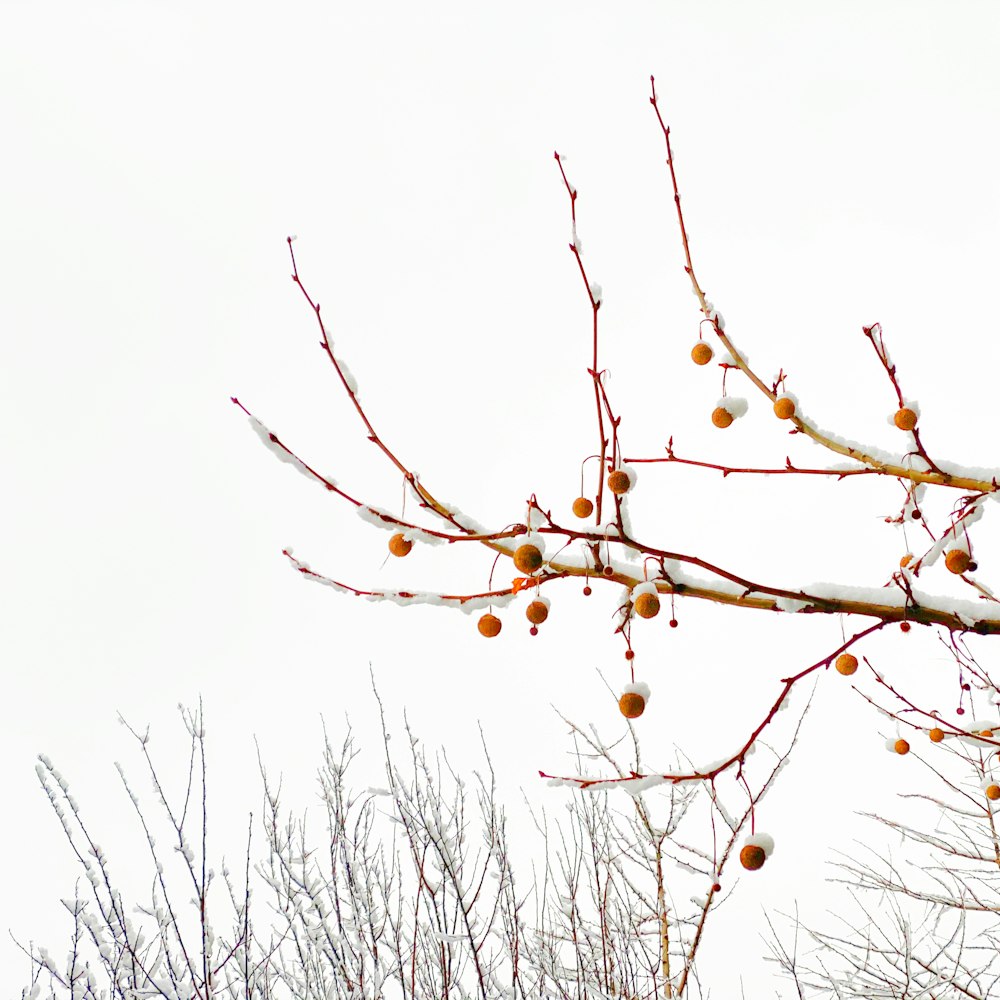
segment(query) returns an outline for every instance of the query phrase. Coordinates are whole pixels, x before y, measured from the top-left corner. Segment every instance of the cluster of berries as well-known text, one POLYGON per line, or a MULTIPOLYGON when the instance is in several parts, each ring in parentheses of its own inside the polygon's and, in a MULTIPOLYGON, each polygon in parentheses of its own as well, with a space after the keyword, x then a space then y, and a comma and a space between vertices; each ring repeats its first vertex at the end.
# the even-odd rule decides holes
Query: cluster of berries
MULTIPOLYGON (((723 400, 712 412, 711 419, 714 426, 721 429, 729 427, 740 414, 743 408, 734 406, 723 400)), ((795 416, 796 410, 795 400, 788 396, 782 395, 774 397, 773 410, 778 419, 788 420, 795 416)), ((695 364, 702 366, 707 365, 714 357, 713 347, 700 339, 691 350, 691 357, 695 364)))
MULTIPOLYGON (((835 660, 835 667, 838 672, 845 676, 853 675, 857 670, 859 662, 855 656, 849 653, 843 653, 835 660)), ((900 755, 905 755, 909 753, 911 748, 910 744, 904 737, 887 741, 886 748, 900 755)), ((992 782, 985 785, 984 790, 986 797, 992 801, 1000 801, 1000 784, 992 782)), ((929 728, 928 736, 932 743, 942 743, 945 738, 945 732, 939 727, 929 728)), ((983 739, 994 739, 994 731, 990 728, 973 730, 973 735, 983 739)))

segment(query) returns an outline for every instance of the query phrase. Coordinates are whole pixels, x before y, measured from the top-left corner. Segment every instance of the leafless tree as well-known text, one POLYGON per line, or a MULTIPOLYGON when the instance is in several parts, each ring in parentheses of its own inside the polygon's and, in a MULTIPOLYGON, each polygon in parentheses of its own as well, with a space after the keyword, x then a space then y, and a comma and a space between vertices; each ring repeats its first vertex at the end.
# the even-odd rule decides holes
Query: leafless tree
POLYGON ((594 732, 569 724, 579 765, 597 768, 617 780, 572 792, 563 809, 532 812, 538 845, 519 845, 534 860, 528 874, 517 871, 490 756, 483 747, 482 768, 470 776, 457 773, 443 750, 431 751, 406 725, 406 760, 395 759, 383 717, 384 787, 359 790, 350 784, 351 765, 360 751, 353 735, 325 743, 319 783, 324 822, 315 834, 302 817, 284 811, 278 783, 263 768, 265 858, 255 866, 247 845, 245 870, 235 875, 223 864, 220 881, 209 864, 208 772, 201 710, 182 713, 190 743, 187 784, 178 802, 168 800, 149 748, 149 732, 132 731, 154 785, 154 809, 141 802, 121 766, 118 771, 151 859, 151 890, 143 900, 120 885, 61 773, 44 757, 38 765, 39 778, 83 870, 83 883, 65 904, 72 921, 70 954, 60 962, 41 946, 23 946, 31 961, 31 983, 22 996, 56 998, 309 1000, 436 997, 523 998, 690 997, 702 995, 696 960, 711 915, 732 891, 726 868, 753 825, 755 810, 782 770, 799 729, 794 725, 781 752, 764 747, 737 781, 621 786, 642 764, 641 744, 631 725, 626 762, 594 732))

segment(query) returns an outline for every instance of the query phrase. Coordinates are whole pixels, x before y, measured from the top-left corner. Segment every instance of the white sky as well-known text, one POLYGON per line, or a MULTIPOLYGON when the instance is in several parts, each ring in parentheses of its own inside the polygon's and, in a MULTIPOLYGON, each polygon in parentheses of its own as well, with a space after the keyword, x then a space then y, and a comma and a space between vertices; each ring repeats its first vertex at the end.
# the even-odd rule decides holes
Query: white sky
MULTIPOLYGON (((501 638, 486 644, 471 618, 443 609, 376 606, 303 583, 279 555, 286 544, 320 570, 352 583, 470 592, 485 589, 491 558, 427 548, 383 567, 386 539, 264 451, 228 397, 238 397, 302 456, 375 505, 398 508, 401 482, 367 441, 317 348, 313 320, 290 281, 284 236, 295 232, 300 266, 383 438, 436 492, 490 526, 520 520, 531 491, 563 518, 578 491, 580 459, 595 450, 586 299, 570 252, 568 203, 551 153, 566 153, 590 275, 604 286, 602 357, 629 454, 654 455, 672 433, 680 454, 723 462, 820 462, 820 452, 788 438, 760 400, 725 434, 708 425, 719 379, 687 361, 699 318, 683 272, 659 133, 646 97, 652 72, 670 123, 697 271, 736 341, 767 376, 783 366, 806 411, 839 434, 896 449, 892 396, 860 329, 879 320, 934 455, 996 467, 996 323, 988 296, 997 274, 1000 10, 992 2, 688 3, 454 3, 124 4, 9 4, 0 16, 0 121, 5 139, 0 312, 5 483, 2 657, 8 708, 0 736, 5 788, 1 851, 8 860, 0 927, 62 951, 66 927, 56 901, 71 892, 75 867, 33 773, 34 754, 46 751, 66 775, 114 863, 140 843, 112 762, 139 764, 115 713, 152 728, 159 752, 183 754, 175 704, 205 698, 218 850, 238 855, 246 814, 260 799, 254 735, 270 768, 285 773, 290 805, 311 803, 323 715, 334 732, 348 713, 360 740, 375 750, 369 664, 391 714, 461 757, 474 753, 481 723, 513 808, 520 794, 559 806, 534 773, 567 768, 565 731, 550 706, 613 737, 624 728, 598 671, 617 689, 628 677, 610 622, 618 587, 597 587, 586 605, 575 581, 551 588, 552 615, 536 639, 513 607, 501 638)), ((638 534, 774 584, 883 583, 907 545, 881 517, 898 509, 902 491, 892 482, 749 481, 646 466, 631 509, 638 534)), ((861 832, 850 811, 882 807, 923 780, 919 763, 884 753, 885 728, 840 677, 823 676, 798 754, 760 819, 779 845, 767 869, 745 883, 709 931, 703 974, 721 997, 768 980, 758 959, 761 906, 840 906, 825 866, 861 832), (750 956, 740 970, 726 957, 737 945, 750 956)), ((655 692, 642 731, 648 753, 669 760, 674 742, 696 759, 717 758, 741 740, 776 694, 777 678, 821 658, 839 641, 840 623, 685 604, 676 631, 659 619, 636 628, 637 673, 655 692)), ((953 708, 954 674, 930 634, 893 634, 865 647, 880 667, 953 708)), ((974 537, 985 580, 1000 548, 988 517, 974 537)), ((3 941, 3 981, 19 987, 27 967, 3 941)), ((953 592, 942 572, 925 589, 953 592)))

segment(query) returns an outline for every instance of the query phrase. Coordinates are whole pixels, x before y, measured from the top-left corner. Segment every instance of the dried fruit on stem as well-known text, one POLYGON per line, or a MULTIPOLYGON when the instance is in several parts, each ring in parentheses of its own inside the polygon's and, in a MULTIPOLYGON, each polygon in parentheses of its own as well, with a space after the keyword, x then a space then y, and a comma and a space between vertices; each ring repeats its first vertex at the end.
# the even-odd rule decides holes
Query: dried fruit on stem
POLYGON ((397 557, 404 557, 409 554, 413 545, 412 541, 406 539, 402 533, 395 533, 389 540, 388 547, 391 554, 397 557))
POLYGON ((774 402, 773 409, 774 413, 780 419, 789 419, 794 416, 796 409, 795 403, 790 397, 780 397, 774 402))
POLYGON ((528 604, 525 613, 528 620, 535 625, 543 623, 548 618, 549 609, 547 601, 539 599, 535 599, 528 604))
POLYGON ((835 664, 836 670, 841 674, 845 676, 849 676, 855 673, 858 667, 859 660, 853 655, 849 653, 844 653, 837 657, 835 664))
POLYGON ((640 694, 633 692, 627 692, 622 694, 619 700, 619 708, 621 712, 626 718, 631 719, 637 718, 643 714, 645 707, 645 701, 640 694))
POLYGON ((502 623, 499 618, 489 612, 480 617, 478 624, 478 630, 484 637, 491 638, 497 636, 500 632, 502 627, 502 623))
POLYGON ((953 574, 960 575, 966 572, 969 568, 971 560, 969 553, 962 549, 954 548, 946 552, 945 561, 946 568, 953 574))
POLYGON ((634 598, 633 607, 636 614, 640 617, 647 619, 655 617, 660 612, 660 602, 658 596, 654 593, 644 592, 639 594, 634 598))
POLYGON ((732 414, 729 410, 722 406, 718 406, 713 411, 711 417, 712 422, 715 427, 722 429, 728 428, 732 424, 734 419, 732 414))
POLYGON ((531 575, 541 568, 543 561, 542 553, 538 547, 530 543, 526 543, 516 548, 513 558, 515 567, 522 573, 526 575, 531 575))
POLYGON ((710 345, 704 341, 700 341, 691 349, 691 357, 696 365, 703 366, 709 363, 712 359, 714 355, 714 351, 710 345))
POLYGON ((609 474, 607 484, 610 491, 617 496, 621 496, 628 492, 632 485, 632 480, 628 473, 621 469, 616 469, 609 474))

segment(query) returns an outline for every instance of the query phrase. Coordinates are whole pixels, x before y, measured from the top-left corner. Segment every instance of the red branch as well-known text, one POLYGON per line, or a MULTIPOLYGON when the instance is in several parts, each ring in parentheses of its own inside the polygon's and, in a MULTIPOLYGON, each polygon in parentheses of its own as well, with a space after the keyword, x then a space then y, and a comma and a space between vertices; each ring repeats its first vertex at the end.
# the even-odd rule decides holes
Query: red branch
MULTIPOLYGON (((870 327, 863 327, 863 334, 869 340, 891 383, 896 396, 899 409, 904 406, 904 397, 896 373, 896 366, 890 360, 885 346, 880 323, 875 323, 870 327)), ((919 427, 914 427, 910 432, 913 437, 916 448, 916 452, 927 464, 929 469, 934 472, 943 475, 942 471, 932 460, 927 453, 921 441, 919 427)))
POLYGON ((641 458, 624 458, 625 464, 675 463, 720 471, 724 477, 733 474, 779 475, 784 474, 832 476, 841 479, 851 476, 866 475, 885 475, 885 471, 866 467, 848 470, 803 468, 795 466, 791 463, 790 458, 786 455, 786 465, 782 468, 753 468, 737 467, 677 457, 673 450, 673 438, 671 437, 666 447, 667 455, 663 457, 641 458))
POLYGON ((320 347, 328 357, 353 405, 368 432, 368 439, 377 446, 394 466, 399 470, 428 507, 441 517, 448 521, 465 534, 472 534, 470 530, 461 524, 454 514, 438 501, 432 495, 381 440, 367 416, 341 366, 335 357, 330 339, 322 317, 320 304, 314 301, 301 281, 292 245, 293 239, 288 236, 287 241, 293 271, 292 279, 299 288, 314 314, 321 333, 320 347))
POLYGON ((615 778, 586 778, 578 776, 555 776, 539 770, 540 777, 574 784, 581 789, 599 786, 609 786, 648 777, 659 777, 666 783, 676 784, 691 781, 711 781, 734 766, 742 766, 746 755, 763 731, 773 720, 797 682, 822 668, 828 668, 836 657, 862 639, 884 627, 888 623, 878 622, 852 637, 827 656, 794 675, 782 679, 783 688, 764 719, 752 732, 738 751, 715 766, 704 771, 693 770, 685 773, 656 775, 637 773, 615 778))
POLYGON ((577 232, 576 201, 578 194, 576 188, 571 185, 566 174, 560 155, 556 150, 554 156, 570 201, 573 240, 569 245, 583 280, 592 311, 592 362, 588 372, 593 382, 598 425, 601 477, 597 487, 595 517, 598 524, 602 521, 604 478, 608 441, 604 425, 604 413, 602 407, 602 400, 612 424, 613 442, 613 457, 617 451, 617 422, 612 412, 601 382, 602 373, 598 366, 598 314, 602 301, 595 296, 583 262, 577 232))

